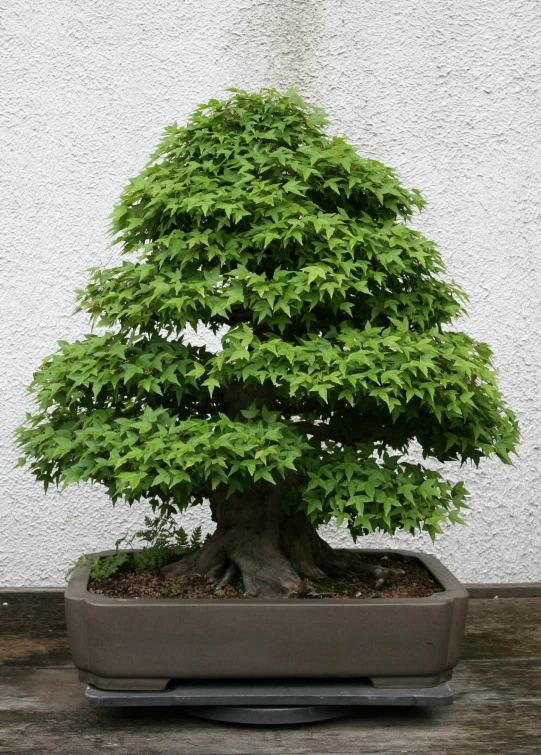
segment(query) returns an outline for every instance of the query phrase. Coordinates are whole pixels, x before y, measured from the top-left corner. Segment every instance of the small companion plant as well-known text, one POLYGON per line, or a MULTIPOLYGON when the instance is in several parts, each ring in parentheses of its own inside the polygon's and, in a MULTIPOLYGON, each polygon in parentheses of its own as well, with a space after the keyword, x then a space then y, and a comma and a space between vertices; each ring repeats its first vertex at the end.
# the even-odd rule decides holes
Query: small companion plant
MULTIPOLYGON (((414 212, 425 206, 419 191, 404 189, 394 172, 375 160, 362 158, 344 139, 326 136, 324 112, 310 107, 295 93, 231 91, 229 99, 199 106, 186 126, 171 125, 145 169, 127 185, 112 215, 112 230, 127 259, 109 269, 93 269, 90 284, 79 293, 78 311, 87 311, 97 331, 73 343, 59 342, 59 350, 43 362, 30 388, 38 406, 17 434, 25 461, 44 486, 94 481, 104 486, 113 501, 147 502, 160 522, 208 500, 217 529, 196 551, 171 536, 160 542, 179 559, 166 559, 161 550, 154 563, 169 577, 181 578, 194 572, 225 585, 241 581, 248 596, 277 597, 299 592, 300 582, 346 571, 357 562, 354 551, 332 549, 317 533, 318 527, 333 520, 348 527, 353 540, 369 532, 424 531, 434 538, 444 523, 461 523, 467 494, 462 482, 451 483, 438 472, 405 457, 412 441, 436 461, 474 462, 494 454, 507 464, 518 440, 517 421, 498 390, 489 347, 453 327, 464 311, 465 293, 447 278, 438 248, 410 225, 414 212), (219 353, 190 343, 187 329, 209 328, 222 338, 219 353)), ((105 571, 119 566, 120 554, 93 567, 105 571)))
POLYGON ((198 550, 202 544, 202 529, 197 526, 189 537, 184 529, 176 525, 174 519, 170 516, 145 517, 145 528, 137 532, 131 537, 125 536, 116 541, 115 545, 117 552, 108 556, 94 557, 83 555, 69 569, 66 575, 67 580, 75 569, 85 565, 90 566, 90 577, 96 580, 109 577, 116 573, 122 568, 137 572, 149 571, 160 569, 172 561, 198 550), (135 549, 131 552, 118 550, 121 545, 131 549, 134 544, 138 545, 135 540, 146 544, 142 549, 135 549))

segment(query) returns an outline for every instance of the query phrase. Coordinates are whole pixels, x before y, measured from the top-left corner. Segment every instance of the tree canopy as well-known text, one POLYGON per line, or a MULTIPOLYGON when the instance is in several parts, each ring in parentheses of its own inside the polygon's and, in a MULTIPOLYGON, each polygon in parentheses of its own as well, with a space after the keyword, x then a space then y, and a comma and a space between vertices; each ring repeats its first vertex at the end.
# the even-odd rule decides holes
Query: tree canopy
POLYGON ((59 350, 43 362, 30 389, 38 405, 17 435, 33 474, 46 485, 93 481, 104 485, 113 501, 146 499, 167 514, 202 502, 221 486, 234 495, 289 477, 282 505, 305 513, 315 526, 335 519, 347 523, 354 537, 379 528, 386 532, 424 530, 434 536, 444 521, 458 522, 467 495, 462 482, 453 485, 437 472, 404 457, 412 440, 437 461, 478 461, 494 453, 507 464, 518 438, 517 421, 498 390, 490 348, 452 327, 464 311, 465 295, 457 284, 447 280, 438 247, 407 223, 425 205, 419 191, 404 189, 393 171, 375 160, 362 158, 346 140, 326 135, 323 111, 306 105, 297 93, 231 91, 229 99, 199 105, 186 126, 171 125, 143 171, 128 183, 112 215, 112 232, 127 259, 113 268, 92 270, 90 283, 79 293, 78 311, 88 311, 97 330, 74 343, 59 342, 59 350), (221 334, 222 349, 217 353, 190 343, 185 334, 187 325, 221 334))

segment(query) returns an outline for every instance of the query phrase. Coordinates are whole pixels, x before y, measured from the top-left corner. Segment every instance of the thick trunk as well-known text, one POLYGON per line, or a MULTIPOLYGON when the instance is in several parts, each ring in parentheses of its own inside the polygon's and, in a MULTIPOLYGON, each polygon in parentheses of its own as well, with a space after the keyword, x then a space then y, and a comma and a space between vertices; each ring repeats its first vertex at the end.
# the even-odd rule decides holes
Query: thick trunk
POLYGON ((292 482, 287 479, 276 484, 261 483, 251 492, 234 494, 227 499, 220 489, 211 499, 212 516, 217 525, 215 532, 197 552, 162 569, 167 578, 182 578, 194 572, 214 580, 222 587, 241 576, 246 595, 273 598, 286 597, 303 589, 303 581, 342 573, 354 567, 371 572, 382 581, 389 570, 356 563, 355 554, 344 550, 334 550, 322 539, 303 513, 298 511, 286 513, 280 505, 287 485, 292 482))

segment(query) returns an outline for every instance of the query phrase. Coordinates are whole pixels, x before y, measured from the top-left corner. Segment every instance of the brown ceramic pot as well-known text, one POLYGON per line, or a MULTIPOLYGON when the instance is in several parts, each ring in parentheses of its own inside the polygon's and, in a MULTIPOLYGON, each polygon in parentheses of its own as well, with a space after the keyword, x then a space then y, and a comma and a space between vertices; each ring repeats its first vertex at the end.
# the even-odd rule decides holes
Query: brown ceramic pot
MULTIPOLYGON (((311 600, 301 599, 118 599, 88 592, 89 566, 74 570, 66 590, 66 612, 69 640, 73 660, 82 681, 109 690, 163 690, 172 679, 368 678, 378 688, 430 687, 450 679, 453 668, 459 660, 466 619, 468 594, 459 582, 435 557, 408 551, 392 551, 423 563, 444 590, 424 598, 334 599, 311 600)), ((369 550, 370 554, 385 554, 391 552, 369 550)))

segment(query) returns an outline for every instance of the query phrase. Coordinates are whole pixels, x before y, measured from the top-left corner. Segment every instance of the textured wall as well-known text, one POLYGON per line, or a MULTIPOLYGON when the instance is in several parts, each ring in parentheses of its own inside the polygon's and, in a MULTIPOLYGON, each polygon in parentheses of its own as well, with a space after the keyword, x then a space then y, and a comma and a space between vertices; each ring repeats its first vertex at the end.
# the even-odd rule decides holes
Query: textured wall
MULTIPOLYGON (((335 132, 349 137, 363 153, 396 167, 406 185, 420 188, 430 203, 418 227, 439 243, 450 272, 471 295, 470 316, 462 328, 493 345, 502 388, 520 420, 523 438, 520 459, 514 469, 488 461, 479 470, 450 468, 450 476, 463 475, 472 494, 468 528, 454 527, 434 547, 424 538, 369 538, 369 544, 409 545, 436 552, 465 581, 541 581, 541 526, 539 520, 541 398, 540 229, 538 188, 541 183, 539 108, 541 5, 537 0, 389 0, 181 0, 118 0, 114 4, 103 0, 8 0, 3 4, 0 120, 1 206, 0 427, 0 585, 61 585, 66 566, 83 551, 107 546, 142 519, 142 510, 112 509, 101 489, 88 486, 44 494, 24 469, 12 470, 17 456, 10 439, 28 406, 24 389, 42 358, 54 350, 57 338, 72 339, 85 332, 86 321, 71 317, 74 289, 84 285, 86 267, 113 262, 117 253, 109 248, 105 220, 124 182, 142 167, 166 123, 184 120, 197 103, 222 93, 227 86, 298 88, 303 95, 329 112, 335 132)), ((334 542, 346 542, 347 535, 329 528, 326 534, 334 542)), ((186 517, 189 527, 203 512, 197 509, 186 517)))

